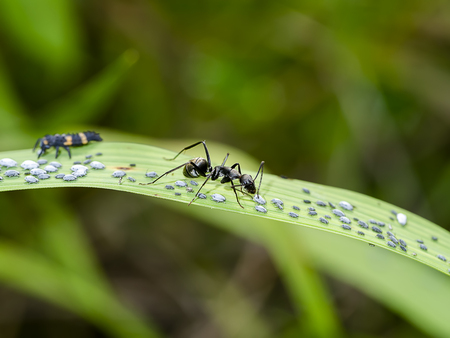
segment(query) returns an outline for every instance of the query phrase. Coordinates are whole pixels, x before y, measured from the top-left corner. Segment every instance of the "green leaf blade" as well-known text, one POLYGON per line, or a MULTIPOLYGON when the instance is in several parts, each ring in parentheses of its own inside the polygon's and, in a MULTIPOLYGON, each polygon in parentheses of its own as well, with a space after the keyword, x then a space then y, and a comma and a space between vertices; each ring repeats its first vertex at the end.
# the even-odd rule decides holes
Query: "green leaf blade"
MULTIPOLYGON (((239 207, 233 192, 228 184, 222 184, 218 181, 209 181, 201 191, 209 197, 205 199, 197 198, 193 204, 206 207, 225 210, 305 226, 367 242, 426 264, 444 273, 448 273, 449 263, 437 258, 438 254, 450 259, 449 243, 450 235, 448 231, 412 213, 380 200, 351 191, 293 179, 286 179, 270 174, 264 174, 261 193, 266 202, 267 213, 262 213, 255 210, 256 203, 248 197, 238 193, 243 209, 239 207), (331 202, 351 220, 351 230, 344 229, 338 217, 333 214, 330 206, 323 207, 316 204, 318 200, 326 203, 331 202), (388 237, 387 231, 391 231, 397 239, 404 239, 407 243, 407 252, 402 251, 398 244, 395 249, 387 245, 388 237), (370 219, 386 223, 384 227, 378 226, 383 232, 384 240, 377 238, 375 232, 371 230, 373 224, 368 223, 370 219), (409 217, 406 226, 399 225, 391 210, 403 213, 409 217), (215 193, 223 195, 227 200, 223 203, 218 203, 212 200, 210 196, 215 193), (338 204, 342 201, 346 201, 356 207, 351 211, 343 209, 338 204), (280 199, 285 203, 282 211, 270 201, 274 198, 280 199), (371 229, 365 229, 359 226, 354 218, 365 221, 371 229), (329 224, 322 223, 318 218, 330 215, 329 224), (317 217, 308 214, 310 206, 316 209, 317 217), (423 251, 418 240, 423 240, 428 249, 423 251), (298 218, 291 217, 288 212, 298 213, 298 218), (300 206, 301 211, 293 210, 292 205, 300 206), (439 241, 432 241, 431 236, 436 236, 439 241), (309 189, 310 193, 303 192, 303 188, 309 189), (357 231, 362 231, 365 235, 360 235, 357 231), (303 201, 310 200, 310 205, 303 201)), ((134 193, 176 201, 188 204, 205 178, 189 179, 183 176, 181 169, 170 174, 151 185, 139 185, 139 183, 149 183, 155 179, 145 177, 146 171, 156 171, 159 175, 189 160, 188 156, 181 156, 175 161, 168 161, 163 158, 172 158, 174 153, 163 149, 139 144, 106 142, 100 142, 77 148, 72 148, 73 157, 70 161, 66 153, 60 154, 58 161, 64 165, 58 172, 69 173, 74 160, 85 160, 85 155, 103 152, 103 156, 94 156, 92 160, 98 160, 107 166, 104 170, 90 169, 88 175, 71 182, 56 179, 42 180, 35 184, 25 183, 23 176, 12 178, 5 177, 0 184, 0 191, 43 188, 68 187, 87 187, 109 189, 134 193), (124 170, 127 174, 119 185, 119 179, 111 176, 115 170, 124 170), (177 180, 185 181, 195 192, 187 192, 185 188, 181 188, 174 185, 177 180), (134 177, 138 182, 129 182, 128 176, 134 177), (197 181, 198 186, 190 185, 191 180, 197 181), (166 185, 173 185, 173 190, 165 189, 166 185), (135 162, 135 167, 128 166, 135 162), (177 197, 176 192, 182 194, 177 197)), ((9 157, 15 160, 20 164, 23 160, 37 158, 30 150, 17 151, 0 153, 0 158, 9 157)), ((54 156, 54 150, 43 156, 50 162, 54 156)), ((215 159, 221 159, 223 154, 212 154, 215 159)), ((243 168, 244 172, 255 176, 256 172, 248 172, 243 168)))

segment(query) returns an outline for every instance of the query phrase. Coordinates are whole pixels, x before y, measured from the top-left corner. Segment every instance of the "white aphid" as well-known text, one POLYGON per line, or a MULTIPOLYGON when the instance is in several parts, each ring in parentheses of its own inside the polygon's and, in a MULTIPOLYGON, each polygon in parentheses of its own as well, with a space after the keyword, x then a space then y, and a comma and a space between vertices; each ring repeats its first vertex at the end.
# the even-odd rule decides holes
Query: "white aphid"
POLYGON ((253 200, 259 204, 263 205, 267 203, 266 202, 265 199, 261 196, 257 194, 253 197, 253 200))
POLYGON ((120 170, 113 172, 112 176, 115 177, 119 178, 124 176, 127 174, 123 171, 120 170))
POLYGON ((16 170, 7 170, 4 174, 5 176, 10 177, 19 176, 20 174, 20 172, 16 170))
POLYGON ((212 194, 211 196, 212 200, 214 200, 216 202, 225 202, 226 198, 222 195, 218 194, 212 194))
POLYGON ((407 217, 406 215, 402 213, 399 213, 395 216, 397 216, 397 219, 400 224, 404 226, 405 224, 406 226, 407 221, 407 217))
POLYGON ((29 160, 25 160, 21 165, 22 168, 28 170, 36 168, 40 167, 39 166, 39 164, 37 162, 29 160))
POLYGON ((58 168, 52 165, 48 165, 43 169, 46 170, 48 172, 55 172, 59 169, 58 168))
POLYGON ((6 166, 7 168, 12 167, 13 167, 17 166, 17 162, 9 158, 5 158, 0 160, 0 166, 6 166))
POLYGON ((26 182, 31 184, 32 183, 36 183, 40 181, 35 177, 33 176, 26 176, 24 179, 26 182))
POLYGON ((38 177, 39 180, 49 179, 51 176, 48 174, 40 174, 38 177))
POLYGON ((49 165, 55 166, 53 167, 59 168, 63 166, 58 162, 54 161, 49 163, 51 164, 49 165))
POLYGON ((76 171, 80 170, 87 171, 89 168, 85 166, 81 165, 74 165, 71 167, 71 171, 75 172, 76 171))
POLYGON ((72 181, 77 179, 77 177, 73 175, 69 174, 68 174, 64 176, 63 179, 65 181, 72 181))
POLYGON ((78 170, 77 170, 73 172, 72 173, 73 176, 78 177, 82 177, 86 176, 87 172, 86 170, 80 169, 78 170))
POLYGON ((340 203, 339 201, 339 204, 342 208, 350 211, 353 210, 353 206, 349 203, 345 201, 341 201, 340 203))
POLYGON ((44 170, 39 168, 33 168, 35 169, 31 169, 30 174, 34 176, 37 176, 41 174, 45 174, 48 173, 44 170))
POLYGON ((90 164, 90 166, 94 169, 105 169, 105 165, 103 163, 96 161, 92 161, 90 164))

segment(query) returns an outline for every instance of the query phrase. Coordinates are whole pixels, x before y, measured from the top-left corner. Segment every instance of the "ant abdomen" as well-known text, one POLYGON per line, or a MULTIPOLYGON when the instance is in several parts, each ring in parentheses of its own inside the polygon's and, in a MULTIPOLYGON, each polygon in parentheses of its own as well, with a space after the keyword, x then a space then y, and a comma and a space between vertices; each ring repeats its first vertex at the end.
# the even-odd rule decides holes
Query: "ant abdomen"
POLYGON ((184 166, 183 170, 183 174, 185 177, 192 178, 196 178, 200 176, 206 177, 204 173, 208 172, 208 163, 206 159, 199 157, 196 158, 192 159, 189 163, 184 166), (200 169, 201 171, 197 170, 200 169))

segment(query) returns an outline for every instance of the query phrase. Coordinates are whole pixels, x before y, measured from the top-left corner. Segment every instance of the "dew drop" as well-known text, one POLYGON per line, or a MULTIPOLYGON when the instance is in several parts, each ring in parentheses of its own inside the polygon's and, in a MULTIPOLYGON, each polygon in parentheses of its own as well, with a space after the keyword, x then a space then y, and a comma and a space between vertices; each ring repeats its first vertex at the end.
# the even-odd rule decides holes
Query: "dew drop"
POLYGON ((407 216, 402 213, 398 213, 397 215, 397 219, 399 223, 400 224, 404 226, 405 224, 406 226, 407 220, 407 216))

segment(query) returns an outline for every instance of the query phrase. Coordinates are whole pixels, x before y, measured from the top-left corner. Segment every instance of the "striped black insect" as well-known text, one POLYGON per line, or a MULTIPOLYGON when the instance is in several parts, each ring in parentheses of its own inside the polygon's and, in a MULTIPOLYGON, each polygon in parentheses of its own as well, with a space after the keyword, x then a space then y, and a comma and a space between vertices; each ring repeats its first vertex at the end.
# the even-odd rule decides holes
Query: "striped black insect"
POLYGON ((81 146, 86 144, 91 141, 102 141, 102 139, 98 133, 91 131, 82 132, 73 134, 63 134, 47 135, 37 140, 33 149, 33 153, 38 145, 41 148, 38 152, 38 158, 44 154, 46 150, 51 148, 52 146, 56 148, 56 153, 55 158, 57 158, 59 154, 59 148, 61 147, 68 151, 69 158, 71 158, 70 146, 81 146))

